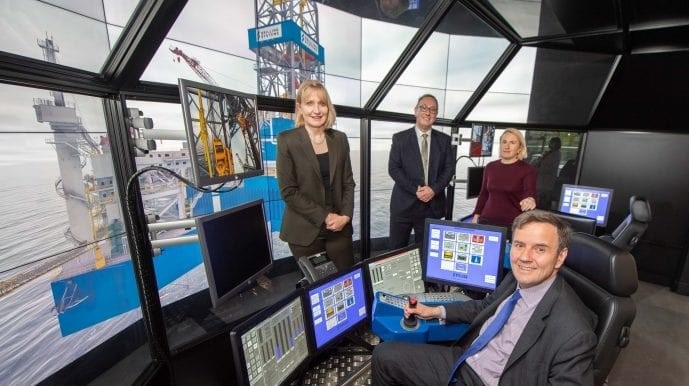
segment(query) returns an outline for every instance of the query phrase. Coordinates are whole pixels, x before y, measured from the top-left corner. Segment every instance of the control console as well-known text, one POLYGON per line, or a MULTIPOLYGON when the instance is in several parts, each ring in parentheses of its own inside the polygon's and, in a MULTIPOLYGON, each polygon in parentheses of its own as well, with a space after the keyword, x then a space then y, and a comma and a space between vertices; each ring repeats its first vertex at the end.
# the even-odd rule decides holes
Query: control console
MULTIPOLYGON (((372 314, 372 331, 384 341, 402 341, 420 343, 454 341, 466 332, 470 325, 461 323, 455 324, 441 325, 437 319, 431 320, 422 320, 415 317, 415 324, 404 317, 403 309, 408 303, 412 308, 412 304, 419 301, 414 297, 406 297, 388 294, 383 292, 377 292, 374 299, 372 314)), ((444 303, 423 302, 427 305, 434 306, 444 303)))

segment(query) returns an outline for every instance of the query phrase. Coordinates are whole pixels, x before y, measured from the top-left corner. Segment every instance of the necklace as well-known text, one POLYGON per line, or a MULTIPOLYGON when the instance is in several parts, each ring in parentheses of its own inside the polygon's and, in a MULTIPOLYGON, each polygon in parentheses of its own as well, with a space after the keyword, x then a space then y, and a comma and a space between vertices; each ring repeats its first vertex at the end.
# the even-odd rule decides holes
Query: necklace
POLYGON ((316 145, 320 145, 324 143, 325 141, 325 136, 323 133, 320 140, 316 140, 315 138, 310 136, 310 139, 312 143, 316 145))

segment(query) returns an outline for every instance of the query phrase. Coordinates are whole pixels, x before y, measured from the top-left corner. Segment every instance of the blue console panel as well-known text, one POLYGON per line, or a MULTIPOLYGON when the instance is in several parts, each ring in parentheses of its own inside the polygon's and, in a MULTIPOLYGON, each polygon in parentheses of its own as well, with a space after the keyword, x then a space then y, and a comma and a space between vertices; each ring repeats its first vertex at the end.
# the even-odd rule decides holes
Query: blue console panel
MULTIPOLYGON (((403 297, 389 294, 382 292, 377 292, 374 299, 372 314, 372 331, 384 341, 399 341, 419 343, 434 342, 446 342, 455 340, 465 333, 469 326, 468 324, 453 324, 443 325, 439 324, 438 320, 419 320, 415 328, 410 328, 404 325, 403 320, 403 309, 408 299, 403 297)), ((427 305, 440 305, 431 303, 424 303, 427 305)))

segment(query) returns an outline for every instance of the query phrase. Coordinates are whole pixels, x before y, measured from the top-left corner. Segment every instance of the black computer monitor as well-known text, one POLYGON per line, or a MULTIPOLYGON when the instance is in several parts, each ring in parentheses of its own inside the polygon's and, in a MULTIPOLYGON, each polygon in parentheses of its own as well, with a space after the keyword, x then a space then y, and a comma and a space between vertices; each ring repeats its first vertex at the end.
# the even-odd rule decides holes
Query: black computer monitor
POLYGON ((214 307, 241 292, 272 267, 271 239, 265 217, 263 200, 259 199, 225 210, 197 218, 196 224, 212 302, 214 307))
POLYGON ((313 337, 314 349, 320 351, 338 340, 346 334, 362 324, 367 320, 369 313, 362 264, 351 268, 314 283, 307 288, 307 321, 309 330, 313 337))
POLYGON ((452 285, 475 291, 488 292, 493 292, 502 278, 503 262, 507 228, 488 225, 440 220, 430 218, 426 220, 422 252, 423 256, 423 279, 428 282, 452 285))
POLYGON ((303 300, 303 291, 296 291, 288 296, 258 313, 236 327, 230 333, 230 337, 238 385, 278 385, 288 380, 306 366, 310 353, 310 347, 305 329, 305 310, 303 300))
POLYGON ((256 106, 256 96, 184 79, 179 79, 179 90, 190 154, 192 169, 196 184, 202 186, 223 183, 263 174, 263 169, 256 106))
POLYGON ((397 295, 413 293, 420 293, 425 291, 422 273, 420 254, 420 249, 414 245, 406 247, 385 253, 381 255, 370 258, 365 261, 370 285, 370 298, 373 299, 375 294, 380 291, 390 294, 397 295))
POLYGON ((466 199, 472 199, 478 197, 480 193, 482 187, 483 175, 485 167, 481 166, 482 167, 467 167, 467 172, 466 199))
POLYGON ((613 189, 577 185, 563 184, 559 203, 558 210, 562 212, 580 215, 591 218, 596 220, 597 225, 603 227, 607 225, 608 218, 613 194, 613 189))

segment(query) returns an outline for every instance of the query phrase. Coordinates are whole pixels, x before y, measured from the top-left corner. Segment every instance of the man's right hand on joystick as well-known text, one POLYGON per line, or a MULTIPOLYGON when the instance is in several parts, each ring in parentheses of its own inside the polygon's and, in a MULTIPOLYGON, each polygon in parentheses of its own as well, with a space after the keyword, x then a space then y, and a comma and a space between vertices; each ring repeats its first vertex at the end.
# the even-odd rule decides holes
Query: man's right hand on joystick
MULTIPOLYGON (((409 328, 413 328, 417 326, 418 322, 417 316, 413 314, 409 314, 409 315, 404 317, 404 325, 409 328)), ((408 304, 409 308, 413 309, 416 308, 417 303, 417 299, 413 297, 408 297, 408 304)))

